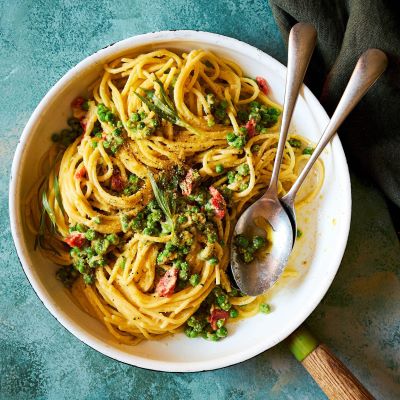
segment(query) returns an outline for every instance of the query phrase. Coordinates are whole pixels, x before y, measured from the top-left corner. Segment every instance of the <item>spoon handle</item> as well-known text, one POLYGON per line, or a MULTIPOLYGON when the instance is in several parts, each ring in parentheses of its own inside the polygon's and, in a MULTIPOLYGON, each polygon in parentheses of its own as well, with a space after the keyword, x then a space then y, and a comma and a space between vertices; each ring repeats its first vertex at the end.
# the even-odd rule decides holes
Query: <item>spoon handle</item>
POLYGON ((318 144, 304 168, 290 190, 281 200, 287 204, 293 205, 295 197, 304 180, 315 162, 323 150, 333 137, 340 126, 348 115, 358 103, 369 89, 386 69, 388 61, 385 53, 377 49, 369 49, 361 55, 358 61, 339 103, 318 144))
POLYGON ((330 400, 374 400, 374 398, 362 384, 342 362, 323 344, 318 341, 307 328, 303 325, 290 335, 287 342, 291 351, 298 361, 300 361, 316 382, 325 393, 330 400))
POLYGON ((278 180, 280 168, 288 131, 293 112, 302 83, 312 54, 315 47, 317 35, 315 28, 311 25, 307 23, 297 23, 292 28, 290 32, 288 44, 288 58, 287 73, 284 100, 282 120, 278 145, 274 163, 272 175, 269 187, 266 193, 278 195, 278 180))

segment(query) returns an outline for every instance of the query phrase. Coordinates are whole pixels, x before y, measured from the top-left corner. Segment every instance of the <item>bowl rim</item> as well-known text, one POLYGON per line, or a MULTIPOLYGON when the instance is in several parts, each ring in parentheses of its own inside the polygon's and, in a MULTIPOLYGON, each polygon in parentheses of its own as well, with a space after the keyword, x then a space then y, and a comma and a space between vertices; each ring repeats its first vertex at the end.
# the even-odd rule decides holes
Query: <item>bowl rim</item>
MULTIPOLYGON (((204 361, 194 361, 176 362, 149 359, 139 356, 127 353, 91 335, 65 314, 61 308, 54 302, 45 288, 36 277, 34 269, 30 266, 27 249, 22 238, 22 226, 23 220, 20 214, 21 204, 18 194, 22 167, 21 161, 25 152, 30 132, 40 120, 40 115, 54 95, 70 81, 74 79, 79 71, 98 63, 102 63, 112 55, 140 47, 167 41, 183 42, 187 41, 207 43, 218 43, 230 50, 241 49, 259 53, 273 65, 281 70, 286 71, 286 67, 277 60, 253 46, 239 40, 223 35, 203 31, 191 30, 169 30, 147 33, 130 37, 103 48, 82 60, 54 84, 36 107, 29 119, 18 142, 12 164, 9 189, 9 207, 11 231, 18 257, 25 273, 36 294, 44 305, 59 323, 81 341, 90 347, 109 357, 121 362, 131 365, 153 370, 169 372, 192 372, 216 369, 229 366, 249 359, 274 346, 283 340, 299 327, 314 310, 325 295, 335 277, 341 262, 347 242, 350 227, 351 213, 351 192, 350 179, 347 163, 340 140, 336 136, 335 143, 341 151, 336 151, 335 156, 347 172, 342 195, 348 212, 343 217, 343 234, 335 244, 337 252, 337 266, 320 284, 313 302, 303 313, 291 318, 286 327, 285 333, 266 344, 261 343, 230 355, 215 359, 204 361)), ((303 96, 315 106, 328 123, 329 118, 322 106, 309 89, 303 84, 303 96)))

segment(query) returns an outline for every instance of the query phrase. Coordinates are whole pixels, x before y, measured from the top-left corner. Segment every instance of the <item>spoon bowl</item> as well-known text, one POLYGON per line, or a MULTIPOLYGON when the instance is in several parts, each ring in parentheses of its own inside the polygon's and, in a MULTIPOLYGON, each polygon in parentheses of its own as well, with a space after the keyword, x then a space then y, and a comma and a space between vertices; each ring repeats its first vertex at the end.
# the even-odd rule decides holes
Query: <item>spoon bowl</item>
POLYGON ((235 281, 241 290, 250 296, 255 296, 261 293, 279 278, 287 262, 292 249, 293 238, 291 222, 285 210, 278 199, 263 197, 251 206, 242 214, 237 223, 234 232, 234 236, 243 234, 247 236, 261 236, 267 239, 267 247, 261 257, 257 257, 251 262, 246 264, 244 269, 240 267, 243 262, 235 248, 234 240, 232 241, 231 248, 231 266, 235 281), (269 225, 269 229, 262 228, 269 225), (264 268, 266 264, 269 268, 264 268))

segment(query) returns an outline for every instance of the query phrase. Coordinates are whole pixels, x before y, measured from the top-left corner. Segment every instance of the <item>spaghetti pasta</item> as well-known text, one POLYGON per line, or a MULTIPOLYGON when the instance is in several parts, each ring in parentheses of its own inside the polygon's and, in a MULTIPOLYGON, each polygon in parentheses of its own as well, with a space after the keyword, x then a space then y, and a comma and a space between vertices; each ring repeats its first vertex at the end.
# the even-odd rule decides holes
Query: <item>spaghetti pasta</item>
MULTIPOLYGON (((280 107, 268 97, 266 83, 246 77, 239 66, 212 53, 201 49, 181 54, 161 49, 142 54, 115 59, 107 64, 87 99, 77 98, 72 104, 73 116, 68 122, 71 128, 53 136, 55 143, 44 157, 41 176, 27 200, 27 223, 36 236, 36 244, 46 256, 64 267, 57 273, 85 310, 103 322, 117 341, 133 345, 144 339, 154 339, 179 331, 185 325, 187 336, 201 335, 215 341, 227 335, 225 323, 228 319, 255 315, 264 298, 245 296, 232 287, 226 272, 229 262, 229 245, 234 225, 241 212, 264 192, 269 182, 278 139, 280 107)), ((285 193, 295 180, 302 162, 311 151, 305 139, 298 135, 291 135, 286 147, 279 179, 280 193, 285 193)), ((307 201, 318 192, 323 179, 323 165, 318 161, 316 183, 302 201, 307 201)))

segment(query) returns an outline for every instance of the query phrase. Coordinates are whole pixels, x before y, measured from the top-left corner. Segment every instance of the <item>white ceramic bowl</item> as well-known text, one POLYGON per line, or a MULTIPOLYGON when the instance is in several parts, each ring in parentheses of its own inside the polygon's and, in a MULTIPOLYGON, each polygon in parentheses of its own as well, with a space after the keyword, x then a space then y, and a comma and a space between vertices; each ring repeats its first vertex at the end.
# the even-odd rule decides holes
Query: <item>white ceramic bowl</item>
MULTIPOLYGON (((40 299, 57 320, 75 336, 99 352, 126 363, 146 368, 163 371, 192 371, 209 370, 234 364, 250 358, 279 343, 297 328, 317 306, 330 286, 342 259, 349 231, 351 208, 350 180, 346 161, 340 141, 336 136, 323 155, 326 175, 324 184, 319 197, 299 213, 299 225, 304 234, 297 244, 290 262, 300 272, 297 277, 286 280, 272 290, 269 302, 273 311, 268 315, 263 314, 229 325, 230 335, 222 341, 215 343, 200 339, 187 339, 183 333, 158 341, 145 342, 133 347, 118 344, 113 341, 104 326, 80 310, 71 300, 59 281, 55 277, 56 267, 33 249, 34 238, 28 231, 24 218, 24 200, 29 189, 38 176, 38 161, 50 144, 51 133, 64 127, 71 101, 92 82, 104 63, 123 54, 164 47, 177 50, 204 48, 237 62, 249 76, 264 76, 270 85, 272 97, 281 104, 283 99, 286 68, 277 61, 256 48, 234 39, 211 33, 192 31, 167 31, 146 34, 124 40, 97 52, 74 67, 47 93, 30 118, 24 130, 13 160, 9 200, 12 233, 18 254, 27 277, 40 299)), ((293 123, 297 132, 316 142, 328 121, 328 115, 310 91, 304 86, 294 114, 293 123)))

